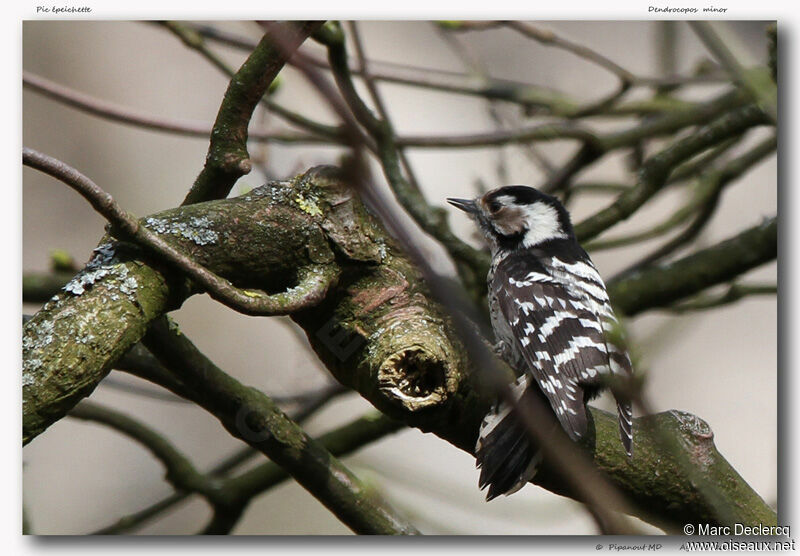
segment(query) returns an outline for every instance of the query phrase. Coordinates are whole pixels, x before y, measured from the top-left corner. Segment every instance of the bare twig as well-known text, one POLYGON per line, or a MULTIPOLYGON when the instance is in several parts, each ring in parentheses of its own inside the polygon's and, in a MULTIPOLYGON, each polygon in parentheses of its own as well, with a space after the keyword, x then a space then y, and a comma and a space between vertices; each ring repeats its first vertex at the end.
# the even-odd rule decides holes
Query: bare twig
MULTIPOLYGON (((194 137, 209 138, 213 128, 212 124, 207 122, 196 122, 166 117, 158 117, 84 94, 29 72, 23 72, 23 86, 64 104, 93 115, 128 125, 133 125, 147 129, 194 137)), ((260 130, 251 130, 248 135, 248 139, 254 141, 292 143, 328 143, 333 139, 314 134, 291 132, 272 132, 260 130)))
POLYGON ((656 267, 645 268, 632 275, 621 278, 612 278, 608 283, 609 294, 618 311, 622 314, 632 316, 645 310, 668 306, 717 284, 730 282, 745 272, 777 258, 777 219, 773 217, 724 241, 693 253, 682 258, 656 267))
POLYGON ((637 186, 621 195, 609 206, 575 226, 575 234, 582 242, 594 237, 615 224, 627 218, 661 189, 665 185, 671 171, 678 165, 698 153, 752 127, 767 123, 765 114, 753 104, 727 114, 693 134, 675 143, 649 159, 644 165, 639 175, 637 186))
POLYGON ((579 43, 574 42, 558 35, 550 29, 543 29, 529 23, 520 21, 506 21, 504 25, 528 38, 532 39, 540 43, 562 49, 570 52, 609 71, 618 77, 623 83, 634 84, 638 79, 630 72, 603 55, 579 43))
MULTIPOLYGON (((296 24, 290 23, 285 25, 287 51, 277 51, 270 36, 266 34, 231 80, 217 115, 204 168, 195 181, 184 203, 188 204, 198 199, 207 200, 226 197, 236 180, 250 171, 252 166, 247 149, 248 126, 256 105, 264 98, 270 84, 275 78, 292 52, 319 26, 320 22, 303 22, 296 24)), ((213 61, 216 66, 228 73, 227 67, 203 48, 202 40, 181 28, 179 24, 165 24, 181 37, 188 46, 198 49, 213 61)))
MULTIPOLYGON (((478 298, 485 287, 485 273, 488 266, 487 254, 472 247, 454 234, 447 221, 446 212, 439 207, 430 206, 419 189, 414 187, 403 174, 391 122, 377 118, 357 93, 349 71, 343 33, 339 29, 325 27, 316 37, 328 46, 329 58, 336 82, 350 110, 346 112, 348 118, 351 110, 358 123, 366 129, 377 145, 377 152, 386 178, 397 199, 422 229, 440 242, 452 256, 464 278, 470 285, 470 289, 478 298)), ((297 66, 315 80, 315 84, 321 84, 322 80, 310 65, 297 66)), ((352 121, 346 125, 354 131, 359 128, 352 121)), ((357 150, 364 142, 353 145, 357 150)))
POLYGON ((701 21, 688 21, 691 27, 708 49, 731 74, 733 78, 749 91, 753 98, 769 117, 773 124, 777 123, 777 89, 767 74, 760 78, 760 74, 747 70, 715 30, 711 22, 701 21))
POLYGON ((569 122, 556 122, 523 127, 519 129, 505 130, 499 130, 491 132, 465 135, 421 136, 401 136, 396 139, 396 145, 403 146, 449 148, 499 146, 510 144, 520 144, 547 141, 570 139, 575 139, 588 142, 598 141, 597 135, 590 130, 569 122))
MULTIPOLYGON (((186 491, 179 490, 141 510, 120 518, 112 524, 92 533, 98 535, 123 534, 137 529, 156 517, 162 514, 188 498, 193 493, 186 491)), ((249 446, 245 446, 224 459, 204 474, 218 485, 226 475, 260 453, 249 446)), ((289 415, 296 422, 301 423, 334 398, 344 393, 342 389, 334 388, 322 389, 317 398, 311 399, 289 415)), ((223 488, 218 486, 219 490, 230 493, 233 488, 223 488)), ((161 384, 168 389, 172 389, 170 382, 161 384)), ((227 494, 228 499, 233 498, 232 494, 227 494)), ((239 489, 237 497, 243 495, 239 489)), ((145 349, 141 344, 136 344, 145 349)), ((341 455, 339 452, 333 455, 341 455)))
MULTIPOLYGON (((339 457, 347 455, 368 444, 403 428, 403 424, 393 420, 377 412, 371 412, 348 423, 322 435, 315 440, 325 447, 333 456, 339 457)), ((244 509, 254 498, 290 477, 286 470, 272 462, 265 462, 235 477, 229 478, 222 483, 221 488, 237 500, 244 509)))
POLYGON ((205 476, 197 471, 189 460, 162 436, 143 424, 119 412, 88 401, 83 401, 70 411, 69 416, 75 418, 102 423, 134 439, 150 451, 166 467, 166 478, 177 489, 189 492, 198 492, 211 501, 216 499, 218 492, 205 476))
MULTIPOLYGON (((773 136, 738 158, 730 162, 720 169, 709 171, 699 177, 692 199, 662 222, 646 230, 627 234, 622 237, 597 240, 585 245, 586 250, 600 250, 621 247, 654 238, 666 233, 678 226, 696 213, 704 215, 702 222, 705 223, 711 215, 724 188, 753 166, 775 151, 777 147, 777 138, 773 136)), ((685 238, 669 250, 661 249, 637 263, 637 269, 656 261, 692 238, 685 238)))
MULTIPOLYGON (((724 188, 739 177, 750 168, 775 151, 777 147, 777 138, 773 136, 718 170, 710 171, 701 176, 696 197, 697 201, 694 205, 696 212, 695 216, 691 223, 677 235, 647 255, 640 258, 630 266, 618 272, 614 279, 630 275, 663 259, 691 241, 700 234, 716 210, 721 195, 724 188)), ((683 214, 690 213, 693 203, 690 202, 683 214)))
MULTIPOLYGON (((585 106, 571 100, 563 93, 518 80, 488 77, 476 83, 473 75, 455 71, 429 68, 374 60, 368 60, 372 77, 380 81, 456 94, 482 97, 487 99, 510 102, 529 107, 537 107, 552 115, 572 118, 577 114, 600 115, 599 111, 587 114, 587 109, 597 101, 585 106)), ((611 106, 602 116, 609 117, 662 113, 683 109, 694 104, 669 97, 664 97, 611 106)), ((695 75, 670 75, 666 77, 636 77, 635 84, 639 86, 656 87, 670 86, 675 87, 699 83, 715 83, 725 80, 725 74, 717 70, 695 75)), ((203 37, 249 51, 257 44, 252 40, 205 25, 184 24, 203 37)), ((310 63, 322 69, 330 69, 326 60, 303 48, 302 53, 310 63)), ((361 71, 355 62, 350 64, 351 73, 361 76, 361 71)), ((455 29, 462 26, 466 29, 474 22, 459 22, 455 29)), ((496 22, 491 27, 498 27, 500 23, 496 22)))
POLYGON ((524 36, 540 43, 567 51, 594 64, 607 70, 619 78, 620 82, 639 87, 647 87, 659 89, 666 87, 671 87, 700 82, 717 81, 721 79, 719 72, 710 72, 698 75, 687 76, 671 75, 664 77, 653 77, 636 75, 622 67, 611 59, 588 47, 559 35, 550 29, 544 29, 527 22, 519 21, 458 21, 456 22, 441 22, 444 29, 455 31, 481 31, 495 29, 499 27, 509 28, 524 36))
POLYGON ((769 296, 778 294, 778 289, 776 284, 743 284, 735 283, 730 285, 724 293, 716 296, 699 296, 682 303, 669 306, 664 308, 664 310, 675 313, 682 313, 705 310, 713 308, 716 308, 730 304, 749 296, 769 296))
POLYGON ((570 187, 571 195, 583 193, 590 194, 618 194, 623 193, 634 186, 626 183, 598 181, 588 181, 584 182, 576 183, 570 187))
MULTIPOLYGON (((349 26, 352 36, 358 64, 361 74, 380 117, 390 128, 394 129, 387 109, 382 97, 379 92, 377 85, 368 68, 368 62, 364 52, 360 35, 358 32, 358 24, 354 21, 350 21, 349 26)), ((420 192, 420 186, 417 178, 402 146, 398 146, 398 157, 405 170, 407 178, 411 186, 420 192)))

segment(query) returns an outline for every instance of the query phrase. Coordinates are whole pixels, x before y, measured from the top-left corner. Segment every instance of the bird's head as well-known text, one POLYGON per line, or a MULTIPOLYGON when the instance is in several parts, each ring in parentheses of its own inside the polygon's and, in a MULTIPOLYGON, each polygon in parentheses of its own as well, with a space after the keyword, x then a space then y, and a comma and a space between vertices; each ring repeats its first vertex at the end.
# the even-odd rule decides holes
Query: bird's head
POLYGON ((465 199, 447 198, 450 204, 470 214, 476 221, 494 253, 499 250, 508 250, 537 247, 554 240, 575 239, 568 212, 557 199, 528 186, 515 185, 497 188, 475 199, 465 199))

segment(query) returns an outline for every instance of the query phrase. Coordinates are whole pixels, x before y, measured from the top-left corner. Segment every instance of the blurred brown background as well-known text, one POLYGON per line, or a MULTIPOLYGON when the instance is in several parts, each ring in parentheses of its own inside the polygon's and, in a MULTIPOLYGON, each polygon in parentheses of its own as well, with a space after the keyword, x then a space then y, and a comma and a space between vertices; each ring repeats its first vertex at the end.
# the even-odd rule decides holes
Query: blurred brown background
MULTIPOLYGON (((772 505, 777 500, 777 304, 774 297, 757 297, 713 311, 682 316, 651 312, 630 322, 630 329, 643 357, 640 370, 647 372, 646 391, 657 410, 680 409, 701 415, 713 429, 717 446, 744 478, 772 505)), ((228 81, 218 71, 161 27, 141 22, 25 22, 23 30, 23 69, 88 94, 158 116, 212 123, 228 81)), ((432 436, 409 429, 374 444, 345 460, 354 471, 376 486, 424 532, 480 534, 593 534, 595 525, 578 504, 529 485, 518 494, 486 504, 478 490, 473 458, 432 436)), ((170 493, 159 464, 140 446, 104 427, 63 419, 24 450, 24 501, 35 533, 66 534, 91 532, 170 493)), ((202 166, 208 141, 142 130, 92 117, 27 90, 23 93, 23 144, 64 160, 92 178, 128 210, 141 216, 179 204, 202 166)), ((220 366, 244 382, 276 395, 308 390, 326 382, 324 371, 294 334, 277 319, 244 317, 202 297, 192 297, 174 317, 195 343, 220 366)), ((23 270, 46 270, 50 249, 63 248, 84 263, 103 232, 104 221, 71 189, 27 168, 23 173, 23 270)), ((540 45, 499 29, 458 37, 494 76, 554 87, 584 101, 599 98, 615 88, 614 76, 563 51, 540 45)), ((163 432, 203 470, 239 446, 211 416, 188 404, 153 400, 101 385, 92 398, 123 410, 163 432)), ((399 133, 456 133, 488 131, 494 126, 481 99, 389 84, 380 85, 399 133)), ((547 27, 599 51, 636 74, 658 75, 659 22, 546 22, 547 27)), ((234 532, 242 534, 348 533, 347 529, 301 488, 291 481, 256 499, 234 532)), ((360 27, 370 58, 461 72, 464 64, 429 22, 363 22, 360 27)), ((410 158, 429 199, 444 206, 443 197, 472 195, 477 179, 490 187, 498 186, 496 149, 440 150, 410 150, 410 158)), ((720 207, 698 244, 709 244, 732 235, 777 211, 777 167, 773 156, 726 190, 720 207)), ((320 163, 336 163, 338 150, 326 146, 253 146, 251 153, 264 159, 271 177, 283 177, 320 163)), ((290 68, 275 99, 288 108, 334 124, 313 90, 290 68)), ((763 62, 767 54, 764 22, 729 22, 725 28, 748 63, 763 62)), ((141 532, 154 534, 195 532, 203 525, 209 510, 196 499, 141 532)), ((672 189, 609 235, 645 229, 681 205, 687 193, 672 189)), ((306 429, 313 434, 343 423, 369 406, 352 394, 316 415, 306 429)), ((678 71, 687 72, 708 54, 685 23, 675 24, 678 71)), ((503 149, 509 182, 537 185, 544 175, 516 146, 503 149)), ((627 248, 592 255, 602 274, 608 276, 662 241, 658 240, 627 248)), ((586 179, 632 181, 623 157, 610 157, 582 174, 586 179)), ((604 197, 585 196, 572 209, 576 221, 608 203, 604 197)), ((216 26, 257 40, 260 31, 253 22, 223 22, 216 26)), ((562 162, 574 147, 564 142, 542 145, 542 153, 562 162)), ((687 91, 690 98, 703 100, 721 91, 719 86, 696 86, 687 91)), ((266 181, 258 169, 240 181, 234 195, 266 181)), ((471 224, 461 214, 452 214, 453 225, 462 236, 475 238, 471 224)), ((236 68, 246 55, 229 47, 213 46, 236 68)), ((775 263, 751 273, 753 280, 775 281, 775 263)), ((258 110, 252 128, 277 122, 258 110)), ((518 109, 506 105, 500 109, 510 119, 518 118, 518 109)), ((752 132, 739 151, 766 135, 752 132)), ((598 130, 614 129, 620 122, 597 122, 598 130)))

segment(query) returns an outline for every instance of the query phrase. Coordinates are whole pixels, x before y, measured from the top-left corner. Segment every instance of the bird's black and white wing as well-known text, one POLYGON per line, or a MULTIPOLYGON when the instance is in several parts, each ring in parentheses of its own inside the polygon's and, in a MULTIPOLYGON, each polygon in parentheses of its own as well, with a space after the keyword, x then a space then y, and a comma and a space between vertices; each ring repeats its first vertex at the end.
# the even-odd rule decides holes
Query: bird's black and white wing
MULTIPOLYGON (((584 437, 588 426, 584 393, 592 394, 603 385, 603 376, 613 372, 628 376, 632 371, 630 361, 626 353, 606 339, 616 323, 603 282, 590 262, 578 260, 565 261, 555 258, 541 260, 541 265, 531 267, 530 260, 510 257, 495 269, 494 280, 505 281, 504 288, 498 288, 498 306, 511 331, 512 339, 526 364, 526 369, 545 395, 563 428, 573 440, 584 437)), ((618 399, 620 437, 629 455, 632 448, 632 415, 629 401, 618 399)))

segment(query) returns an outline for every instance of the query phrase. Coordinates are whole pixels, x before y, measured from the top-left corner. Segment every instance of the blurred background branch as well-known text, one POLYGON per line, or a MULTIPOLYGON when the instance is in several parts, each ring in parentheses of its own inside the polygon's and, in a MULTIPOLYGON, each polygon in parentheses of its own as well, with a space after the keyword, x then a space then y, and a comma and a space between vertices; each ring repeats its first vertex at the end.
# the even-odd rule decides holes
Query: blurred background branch
MULTIPOLYGON (((675 57, 677 23, 659 27, 659 75, 642 75, 598 49, 542 25, 523 22, 439 22, 435 29, 467 70, 463 72, 374 59, 359 23, 268 24, 260 41, 207 23, 167 22, 158 24, 231 80, 213 125, 175 117, 164 118, 81 92, 40 71, 24 71, 25 89, 105 120, 179 136, 211 138, 206 163, 182 207, 153 216, 171 227, 130 219, 109 196, 95 195, 95 205, 125 230, 110 252, 103 245, 76 280, 89 294, 75 298, 75 264, 53 262, 49 271, 29 271, 23 278, 23 301, 48 304, 25 325, 26 412, 33 420, 25 438, 33 438, 95 388, 113 367, 150 381, 209 410, 231 434, 249 443, 203 474, 155 430, 119 412, 81 401, 69 415, 106 424, 146 445, 165 466, 173 493, 97 532, 114 534, 134 530, 161 516, 194 493, 207 501, 212 511, 202 533, 231 533, 255 498, 291 475, 355 532, 412 532, 417 530, 385 502, 382 495, 335 459, 409 425, 430 431, 469 453, 488 397, 468 368, 476 356, 458 325, 451 331, 452 304, 438 292, 463 288, 481 320, 488 257, 449 222, 436 188, 415 161, 420 152, 491 150, 498 178, 505 182, 511 173, 509 152, 518 152, 543 175, 539 186, 558 195, 574 209, 577 233, 593 251, 617 248, 628 260, 607 285, 619 312, 631 316, 655 310, 692 315, 778 292, 774 284, 744 275, 777 257, 777 218, 706 241, 710 223, 722 209, 722 192, 741 182, 777 149, 774 133, 754 143, 752 138, 775 123, 774 49, 767 63, 749 68, 715 29, 703 22, 692 27, 718 63, 705 63, 683 72, 675 57), (285 309, 305 330, 316 354, 342 384, 357 391, 385 414, 365 414, 313 438, 297 424, 343 391, 342 387, 313 388, 271 398, 224 373, 161 318, 193 293, 230 290, 244 307, 263 291, 270 299, 298 285, 302 268, 319 268, 335 269, 305 302, 285 309), (410 232, 397 248, 377 223, 366 224, 350 195, 324 188, 338 181, 323 171, 272 184, 259 193, 216 205, 253 166, 247 143, 355 148, 343 161, 344 174, 380 215, 390 206, 361 164, 362 150, 381 171, 398 205, 442 252, 455 271, 445 279, 423 268, 423 281, 404 256, 424 267, 426 249, 410 232), (589 100, 526 80, 493 77, 470 45, 482 35, 509 33, 549 51, 558 50, 616 79, 612 89, 589 100), (392 87, 483 101, 493 130, 407 132, 392 87), (307 104, 301 110, 278 98, 276 78, 287 59, 317 86, 342 122, 332 124, 307 104), (593 168, 623 155, 630 169, 621 178, 597 179, 593 168), (120 303, 77 329, 68 315, 89 311, 117 295, 120 303), (647 209, 668 194, 683 200, 655 224, 647 209), (258 106, 282 119, 286 126, 248 129, 258 106), (249 53, 238 72, 214 45, 249 53), (217 247, 197 240, 198 227, 234 241, 217 247), (336 355, 348 347, 369 355, 357 365, 336 355), (259 450, 272 460, 236 474, 259 450), (701 97, 682 94, 693 86, 713 86, 713 93, 701 97), (331 72, 339 90, 320 87, 322 70, 331 72), (251 421, 239 422, 238 407, 256 407, 251 421), (173 251, 185 259, 176 267, 159 263, 173 251), (561 144, 568 156, 554 157, 544 149, 561 144), (324 45, 327 57, 304 38, 311 35, 324 45), (678 232, 652 251, 649 241, 678 232), (231 282, 204 281, 205 271, 231 282), (276 404, 295 409, 291 421, 276 404), (115 334, 101 339, 95 335, 115 328, 115 334), (245 432, 266 435, 254 442, 245 432)), ((652 425, 662 432, 638 438, 634 463, 621 460, 611 417, 594 409, 596 436, 587 453, 625 497, 625 511, 669 531, 681 520, 774 522, 775 514, 715 449, 708 426, 687 413, 662 413, 636 420, 643 431, 652 425), (715 489, 699 488, 690 478, 699 472, 715 489)), ((592 492, 581 495, 569 487, 570 469, 551 465, 535 481, 547 489, 585 501, 602 531, 621 530, 604 516, 624 503, 592 507, 592 492)), ((128 391, 158 403, 152 392, 128 385, 128 391)), ((382 221, 394 234, 407 225, 382 221)), ((556 462, 571 446, 550 455, 556 462)))

